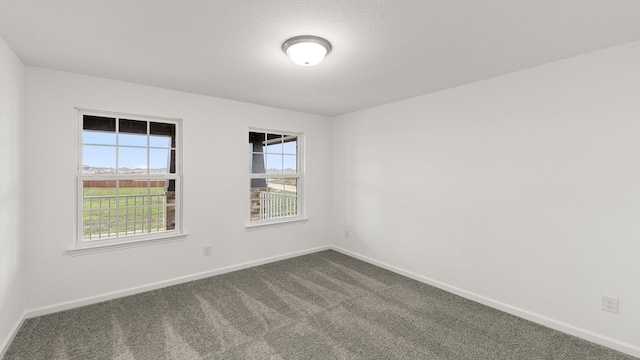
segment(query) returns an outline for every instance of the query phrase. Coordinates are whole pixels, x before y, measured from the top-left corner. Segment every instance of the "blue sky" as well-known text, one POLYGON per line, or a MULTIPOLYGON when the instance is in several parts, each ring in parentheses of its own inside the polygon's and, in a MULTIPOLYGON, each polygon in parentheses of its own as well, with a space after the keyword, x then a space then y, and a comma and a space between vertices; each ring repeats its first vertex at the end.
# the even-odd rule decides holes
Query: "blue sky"
MULTIPOLYGON (((92 144, 83 146, 83 164, 94 167, 115 168, 116 164, 116 134, 112 132, 88 131, 83 131, 83 144, 92 144)), ((120 133, 118 140, 119 147, 118 152, 119 165, 121 168, 140 169, 147 168, 147 135, 125 134, 120 133)), ((296 169, 297 159, 297 142, 293 141, 282 144, 275 144, 263 147, 269 153, 264 155, 267 169, 281 170, 286 169, 296 169)), ((149 169, 166 168, 168 163, 170 136, 148 136, 150 149, 149 150, 150 160, 149 169)))
MULTIPOLYGON (((83 146, 83 165, 99 167, 115 168, 116 158, 116 134, 108 132, 87 131, 83 131, 83 144, 93 144, 83 146)), ((123 134, 119 134, 119 153, 118 155, 120 167, 135 168, 147 168, 147 135, 123 134)), ((149 167, 153 169, 158 168, 166 168, 168 163, 170 138, 165 136, 149 136, 150 154, 150 160, 149 167)))

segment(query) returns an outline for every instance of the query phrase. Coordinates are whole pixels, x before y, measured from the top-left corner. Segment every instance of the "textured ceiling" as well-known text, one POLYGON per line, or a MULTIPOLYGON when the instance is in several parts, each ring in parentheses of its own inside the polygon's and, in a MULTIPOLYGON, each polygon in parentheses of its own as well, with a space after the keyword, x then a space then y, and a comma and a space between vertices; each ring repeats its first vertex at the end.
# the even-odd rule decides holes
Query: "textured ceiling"
POLYGON ((0 0, 0 35, 27 65, 49 68, 325 115, 335 115, 436 91, 640 39, 640 0, 401 0, 109 0, 0 0), (281 45, 288 38, 304 34, 322 36, 333 44, 333 52, 317 67, 297 67, 281 52, 281 45))

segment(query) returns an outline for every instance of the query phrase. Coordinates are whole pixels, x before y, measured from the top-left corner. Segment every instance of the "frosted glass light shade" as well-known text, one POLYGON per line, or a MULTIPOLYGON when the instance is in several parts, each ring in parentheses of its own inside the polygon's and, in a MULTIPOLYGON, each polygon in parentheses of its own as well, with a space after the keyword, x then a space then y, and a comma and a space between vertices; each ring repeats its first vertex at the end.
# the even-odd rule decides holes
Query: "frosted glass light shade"
POLYGON ((298 36, 300 37, 295 37, 288 40, 283 44, 283 50, 291 59, 295 63, 302 66, 312 66, 320 63, 331 50, 331 46, 329 42, 321 38, 313 36, 298 36))

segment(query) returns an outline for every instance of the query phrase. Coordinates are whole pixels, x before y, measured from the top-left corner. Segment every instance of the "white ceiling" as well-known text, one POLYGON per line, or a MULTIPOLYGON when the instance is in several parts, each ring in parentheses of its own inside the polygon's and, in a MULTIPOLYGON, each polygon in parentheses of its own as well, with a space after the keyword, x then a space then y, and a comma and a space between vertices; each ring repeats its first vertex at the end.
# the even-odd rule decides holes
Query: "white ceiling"
POLYGON ((27 65, 56 69, 230 99, 326 115, 335 115, 436 91, 640 39, 640 0, 273 0, 0 0, 0 35, 27 65), (306 34, 321 36, 332 42, 333 52, 317 67, 301 67, 293 64, 281 50, 282 43, 290 37, 306 34))

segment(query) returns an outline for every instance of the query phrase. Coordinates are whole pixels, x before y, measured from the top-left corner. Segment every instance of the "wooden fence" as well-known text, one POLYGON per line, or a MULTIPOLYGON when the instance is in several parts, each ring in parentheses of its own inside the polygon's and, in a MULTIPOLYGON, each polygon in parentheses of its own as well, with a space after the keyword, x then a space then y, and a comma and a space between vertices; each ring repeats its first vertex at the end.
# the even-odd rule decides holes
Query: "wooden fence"
MULTIPOLYGON (((86 180, 83 184, 84 188, 116 188, 116 180, 108 180, 104 181, 100 180, 86 180)), ((119 188, 142 188, 147 187, 148 180, 120 180, 119 188)), ((166 181, 164 180, 151 180, 149 185, 153 188, 160 187, 165 187, 166 181)))

